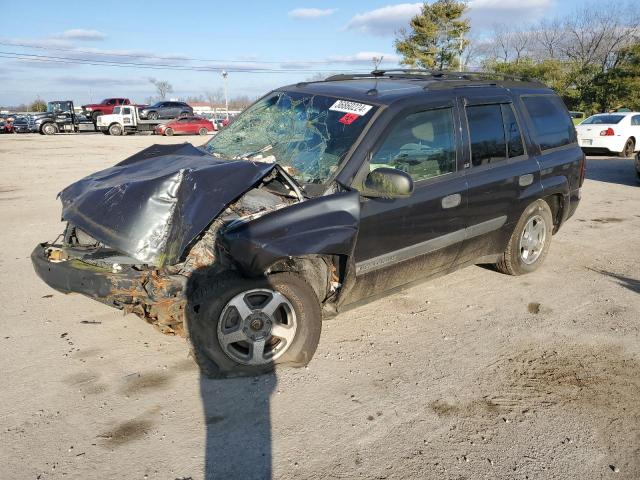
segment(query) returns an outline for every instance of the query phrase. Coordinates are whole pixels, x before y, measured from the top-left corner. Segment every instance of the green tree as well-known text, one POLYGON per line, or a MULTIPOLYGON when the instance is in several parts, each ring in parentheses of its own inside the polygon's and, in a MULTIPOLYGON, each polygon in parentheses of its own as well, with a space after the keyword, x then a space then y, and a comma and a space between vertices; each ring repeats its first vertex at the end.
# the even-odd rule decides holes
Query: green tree
POLYGON ((29 111, 34 112, 45 112, 47 109, 47 104, 42 100, 38 98, 38 99, 34 100, 29 106, 29 111))
POLYGON ((445 0, 438 0, 431 4, 424 3, 419 14, 413 17, 410 22, 409 29, 401 29, 394 43, 395 48, 398 54, 402 55, 401 63, 412 67, 445 69, 452 69, 460 66, 462 53, 469 43, 464 37, 470 30, 469 20, 461 18, 466 9, 465 1, 445 0))

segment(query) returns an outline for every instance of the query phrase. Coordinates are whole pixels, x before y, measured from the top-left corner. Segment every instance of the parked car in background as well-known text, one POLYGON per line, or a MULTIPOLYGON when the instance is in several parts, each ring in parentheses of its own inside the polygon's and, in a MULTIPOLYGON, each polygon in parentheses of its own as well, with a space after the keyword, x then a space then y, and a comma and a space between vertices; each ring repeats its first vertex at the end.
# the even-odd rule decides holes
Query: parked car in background
POLYGON ((584 120, 586 116, 584 112, 572 111, 569 112, 569 113, 571 117, 574 124, 575 125, 579 124, 580 122, 584 120))
POLYGON ((5 133, 13 133, 14 130, 13 125, 13 121, 8 119, 0 119, 0 134, 5 133))
POLYGON ((192 116, 188 116, 175 119, 165 124, 158 125, 155 130, 155 134, 169 136, 182 134, 191 135, 205 135, 216 130, 216 128, 212 122, 204 118, 192 116))
POLYGON ((20 116, 16 117, 13 123, 13 127, 14 133, 28 133, 30 132, 28 120, 28 117, 24 116, 20 116))
POLYGON ((154 120, 162 118, 166 119, 169 118, 174 118, 182 116, 193 116, 193 108, 184 102, 170 101, 160 101, 153 105, 140 109, 140 118, 145 119, 154 120))
POLYGON ((196 360, 207 374, 255 374, 271 370, 278 363, 304 367, 312 358, 320 337, 322 320, 418 281, 436 277, 473 264, 492 264, 504 274, 519 275, 533 272, 544 264, 553 236, 577 210, 585 173, 585 156, 578 145, 571 118, 560 96, 541 83, 497 79, 492 75, 407 71, 376 71, 366 75, 336 75, 324 81, 300 83, 283 87, 264 96, 199 149, 189 144, 153 145, 114 166, 71 184, 58 195, 62 203, 63 234, 54 242, 37 244, 31 256, 36 273, 49 285, 64 293, 76 292, 140 316, 167 333, 181 333, 185 321, 196 360))
POLYGON ((95 123, 99 116, 113 113, 113 109, 118 106, 125 105, 130 105, 131 103, 128 98, 108 98, 103 100, 97 104, 90 104, 81 106, 83 113, 95 123))
POLYGON ((625 158, 631 158, 634 152, 640 148, 640 112, 616 112, 592 115, 576 126, 579 144, 585 153, 615 154, 625 158))

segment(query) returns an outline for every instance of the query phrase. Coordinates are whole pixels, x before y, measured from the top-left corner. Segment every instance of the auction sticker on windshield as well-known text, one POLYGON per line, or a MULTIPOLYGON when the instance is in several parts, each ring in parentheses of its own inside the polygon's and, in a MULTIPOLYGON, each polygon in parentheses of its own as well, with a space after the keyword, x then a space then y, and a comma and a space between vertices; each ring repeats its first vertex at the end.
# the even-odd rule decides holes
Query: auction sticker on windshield
POLYGON ((365 115, 373 107, 370 105, 360 103, 342 100, 338 100, 328 109, 332 111, 336 111, 353 114, 361 116, 365 115))

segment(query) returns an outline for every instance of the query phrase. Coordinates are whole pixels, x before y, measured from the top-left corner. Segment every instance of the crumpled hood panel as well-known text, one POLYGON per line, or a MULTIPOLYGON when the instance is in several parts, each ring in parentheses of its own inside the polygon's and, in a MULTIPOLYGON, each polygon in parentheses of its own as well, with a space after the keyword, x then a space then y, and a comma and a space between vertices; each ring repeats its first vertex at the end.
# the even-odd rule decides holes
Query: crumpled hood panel
POLYGON ((219 160, 188 143, 178 145, 154 145, 112 167, 90 175, 66 187, 59 195, 63 206, 62 217, 101 242, 144 263, 160 267, 177 263, 188 246, 226 206, 254 186, 274 168, 274 164, 258 163, 243 160, 233 161, 219 160))

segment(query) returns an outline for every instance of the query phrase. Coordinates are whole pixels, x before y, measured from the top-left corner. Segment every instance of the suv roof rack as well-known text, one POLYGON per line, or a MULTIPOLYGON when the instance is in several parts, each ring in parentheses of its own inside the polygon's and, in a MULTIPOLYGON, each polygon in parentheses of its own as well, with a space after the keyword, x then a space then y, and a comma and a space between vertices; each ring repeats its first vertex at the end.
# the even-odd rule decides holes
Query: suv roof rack
POLYGON ((328 77, 323 81, 331 81, 352 80, 370 78, 392 78, 435 80, 482 80, 489 81, 504 80, 509 81, 539 83, 540 81, 524 79, 518 76, 494 72, 453 71, 441 70, 415 69, 385 69, 383 70, 377 69, 368 74, 339 74, 328 77))

